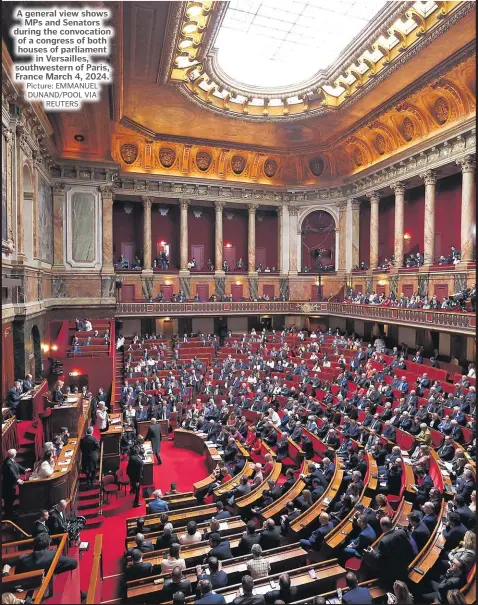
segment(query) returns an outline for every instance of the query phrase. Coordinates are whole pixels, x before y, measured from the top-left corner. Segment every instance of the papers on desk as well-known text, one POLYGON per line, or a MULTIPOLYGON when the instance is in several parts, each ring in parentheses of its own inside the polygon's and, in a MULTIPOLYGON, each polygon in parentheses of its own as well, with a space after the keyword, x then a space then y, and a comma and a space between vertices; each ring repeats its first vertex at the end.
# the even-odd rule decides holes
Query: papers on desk
POLYGON ((220 522, 219 527, 219 531, 223 531, 228 529, 229 527, 227 522, 220 522))
POLYGON ((215 445, 213 441, 205 441, 205 445, 209 447, 214 447, 215 445))
POLYGON ((83 550, 88 550, 89 546, 89 542, 80 542, 79 549, 85 551, 83 550))
POLYGON ((73 450, 68 450, 64 452, 65 454, 65 456, 70 457, 73 455, 73 450))
POLYGON ((217 449, 219 455, 222 455, 220 456, 224 455, 224 451, 221 449, 217 449))
POLYGON ((64 467, 62 468, 61 469, 62 472, 67 472, 68 470, 69 469, 64 467))
POLYGON ((387 487, 387 482, 385 481, 380 481, 380 483, 379 483, 381 487, 387 487))
POLYGON ((401 450, 401 455, 404 456, 408 456, 408 451, 406 450, 401 450))
POLYGON ((73 440, 69 442, 71 445, 76 445, 77 441, 75 440, 73 440))
POLYGON ((62 462, 58 462, 59 467, 60 466, 64 466, 69 464, 69 461, 60 461, 62 462))
POLYGON ((67 397, 65 401, 68 403, 76 403, 77 401, 77 397, 67 397))
POLYGON ((149 463, 153 461, 151 456, 147 456, 145 459, 145 462, 149 463))
POLYGON ((113 425, 117 424, 121 422, 121 418, 117 417, 112 419, 108 422, 112 425, 113 425))

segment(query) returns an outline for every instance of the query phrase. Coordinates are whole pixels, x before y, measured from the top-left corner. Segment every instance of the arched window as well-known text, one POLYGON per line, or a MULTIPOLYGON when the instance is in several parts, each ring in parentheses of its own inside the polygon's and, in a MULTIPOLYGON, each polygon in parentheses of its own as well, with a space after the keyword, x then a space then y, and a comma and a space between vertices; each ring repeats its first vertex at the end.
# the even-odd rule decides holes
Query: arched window
POLYGON ((321 264, 324 270, 334 270, 335 266, 336 252, 335 248, 336 238, 335 230, 336 228, 335 221, 332 215, 325 211, 317 210, 306 216, 302 223, 301 232, 302 263, 301 272, 308 269, 312 272, 316 272, 321 264))

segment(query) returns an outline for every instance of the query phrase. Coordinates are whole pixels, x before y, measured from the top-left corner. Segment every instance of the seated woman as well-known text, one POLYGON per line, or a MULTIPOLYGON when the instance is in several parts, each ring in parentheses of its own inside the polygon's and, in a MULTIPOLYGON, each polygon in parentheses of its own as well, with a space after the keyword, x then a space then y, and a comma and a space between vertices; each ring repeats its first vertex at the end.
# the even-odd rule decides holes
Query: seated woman
POLYGON ((389 518, 393 518, 394 514, 394 512, 385 495, 383 494, 377 494, 375 498, 375 502, 377 505, 377 510, 380 509, 384 511, 385 515, 391 517, 389 518))
POLYGON ((62 389, 64 385, 64 381, 58 380, 55 385, 52 395, 52 401, 55 403, 63 403, 65 399, 66 398, 61 389, 62 389))
POLYGON ((303 511, 307 510, 314 503, 313 500, 310 490, 306 489, 304 489, 299 497, 297 498, 295 502, 298 507, 303 511))
POLYGON ((53 450, 47 450, 42 456, 39 461, 35 464, 34 469, 30 477, 30 480, 41 479, 45 479, 50 477, 54 473, 55 469, 55 459, 54 455, 53 450))

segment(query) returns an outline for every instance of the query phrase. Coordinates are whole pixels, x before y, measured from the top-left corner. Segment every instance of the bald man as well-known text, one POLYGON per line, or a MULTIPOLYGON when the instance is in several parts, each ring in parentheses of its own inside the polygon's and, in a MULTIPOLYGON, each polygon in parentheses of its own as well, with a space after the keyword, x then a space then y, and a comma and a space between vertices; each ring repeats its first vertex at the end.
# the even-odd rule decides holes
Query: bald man
POLYGON ((7 451, 7 457, 4 461, 2 467, 2 496, 4 500, 4 518, 8 519, 12 519, 13 513, 13 505, 16 495, 16 486, 22 484, 21 474, 26 473, 32 469, 25 468, 16 462, 15 459, 17 452, 14 448, 7 451))
POLYGON ((48 518, 47 523, 49 529, 50 535, 54 535, 58 534, 67 533, 68 524, 67 513, 67 504, 66 500, 60 500, 60 502, 54 507, 50 513, 48 518))
POLYGON ((151 441, 152 450, 157 460, 158 465, 162 465, 162 461, 160 456, 161 440, 161 428, 159 424, 157 424, 157 420, 153 417, 151 420, 151 424, 149 428, 145 437, 145 441, 151 441))

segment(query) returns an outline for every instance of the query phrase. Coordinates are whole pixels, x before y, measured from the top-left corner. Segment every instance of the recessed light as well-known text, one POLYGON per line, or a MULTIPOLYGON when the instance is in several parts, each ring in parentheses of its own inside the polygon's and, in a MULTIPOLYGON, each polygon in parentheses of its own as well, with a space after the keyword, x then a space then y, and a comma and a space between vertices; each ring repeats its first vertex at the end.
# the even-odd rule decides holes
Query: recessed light
POLYGON ((75 136, 74 134, 74 139, 79 142, 83 142, 85 139, 85 137, 84 136, 80 134, 76 134, 75 136))

